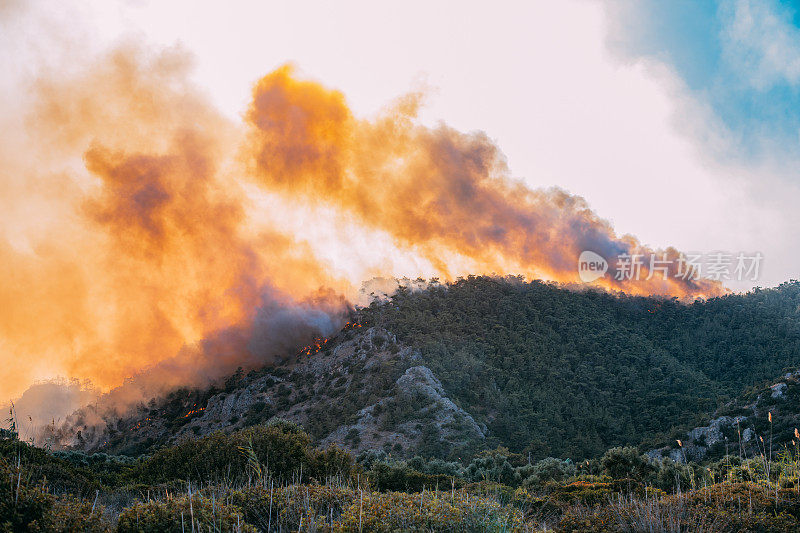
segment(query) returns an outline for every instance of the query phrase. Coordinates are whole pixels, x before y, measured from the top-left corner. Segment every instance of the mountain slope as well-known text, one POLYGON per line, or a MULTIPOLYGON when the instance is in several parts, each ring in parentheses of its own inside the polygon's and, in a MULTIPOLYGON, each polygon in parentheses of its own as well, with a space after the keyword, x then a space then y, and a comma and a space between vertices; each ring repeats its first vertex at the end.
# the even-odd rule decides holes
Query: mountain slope
POLYGON ((382 448, 403 455, 420 454, 456 458, 477 450, 503 446, 530 457, 596 457, 615 445, 663 442, 673 428, 696 426, 745 389, 800 364, 800 286, 796 281, 776 288, 685 305, 674 300, 613 295, 594 291, 577 292, 546 283, 474 276, 448 285, 432 284, 427 290, 401 290, 387 302, 376 302, 357 313, 362 328, 348 329, 319 347, 279 365, 229 377, 226 383, 206 390, 180 390, 140 408, 133 416, 107 420, 108 428, 95 435, 88 425, 73 445, 119 453, 137 453, 187 437, 256 424, 276 416, 302 423, 319 444, 336 442, 352 450, 382 448))
POLYGON ((800 365, 800 284, 792 282, 775 289, 730 296, 685 305, 674 300, 613 295, 594 291, 574 292, 546 283, 484 277, 472 277, 422 291, 400 290, 388 304, 374 305, 362 312, 365 324, 378 324, 394 332, 400 340, 418 349, 425 364, 438 376, 452 399, 488 428, 489 441, 537 456, 592 457, 617 444, 637 444, 674 426, 687 424, 747 387, 780 374, 784 368, 800 365))
POLYGON ((742 394, 722 406, 702 425, 684 431, 675 429, 670 440, 663 441, 660 447, 649 451, 648 455, 652 457, 667 456, 677 461, 688 460, 702 461, 721 458, 727 453, 744 457, 759 457, 762 453, 768 456, 772 448, 772 457, 777 458, 783 449, 789 448, 796 453, 800 448, 800 439, 797 432, 800 427, 800 370, 794 370, 774 379, 749 388, 742 394))
POLYGON ((98 434, 86 434, 93 429, 86 426, 73 444, 87 450, 134 454, 218 430, 229 431, 264 422, 275 416, 302 424, 320 444, 336 443, 354 452, 370 449, 383 449, 399 454, 420 452, 429 455, 443 455, 458 450, 480 446, 485 438, 484 431, 470 416, 445 396, 441 384, 429 369, 421 364, 420 354, 397 342, 391 334, 379 328, 347 329, 320 347, 289 362, 244 374, 240 372, 230 377, 222 387, 205 390, 180 390, 140 408, 129 417, 109 418, 98 434))

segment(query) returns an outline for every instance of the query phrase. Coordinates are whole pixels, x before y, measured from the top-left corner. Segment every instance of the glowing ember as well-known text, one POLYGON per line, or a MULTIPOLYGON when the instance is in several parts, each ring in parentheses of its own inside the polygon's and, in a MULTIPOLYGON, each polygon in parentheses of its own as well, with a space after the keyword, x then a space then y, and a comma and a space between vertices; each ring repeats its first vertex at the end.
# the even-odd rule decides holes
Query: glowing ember
POLYGON ((348 322, 343 326, 342 331, 348 331, 348 330, 361 328, 362 326, 360 323, 356 322, 348 322))
POLYGON ((148 422, 152 421, 152 418, 148 417, 140 421, 135 425, 128 430, 130 431, 134 431, 139 429, 142 427, 148 422))
POLYGON ((183 414, 183 418, 187 418, 193 415, 203 412, 205 409, 205 407, 200 407, 202 408, 195 409, 188 412, 184 415, 183 414))
POLYGON ((304 355, 309 356, 316 354, 322 350, 327 343, 328 343, 329 339, 320 337, 315 339, 312 344, 308 345, 304 347, 299 351, 300 355, 304 355))
MULTIPOLYGON (((331 339, 317 336, 312 343, 300 349, 298 353, 302 355, 310 356, 319 353, 327 344, 331 339)), ((353 322, 347 322, 341 329, 342 332, 360 328, 363 326, 354 320, 353 322)))

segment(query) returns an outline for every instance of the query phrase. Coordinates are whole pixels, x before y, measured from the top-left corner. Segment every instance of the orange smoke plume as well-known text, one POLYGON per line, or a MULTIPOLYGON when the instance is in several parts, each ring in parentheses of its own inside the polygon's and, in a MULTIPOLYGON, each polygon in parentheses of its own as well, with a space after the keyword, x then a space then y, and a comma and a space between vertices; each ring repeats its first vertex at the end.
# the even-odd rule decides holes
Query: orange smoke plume
MULTIPOLYGON (((649 253, 632 237, 617 237, 608 223, 596 216, 582 199, 557 189, 533 190, 512 179, 500 150, 482 133, 461 134, 444 125, 427 129, 415 121, 421 95, 406 96, 372 122, 354 117, 341 93, 295 78, 290 67, 280 68, 257 82, 244 127, 219 115, 187 81, 187 59, 175 50, 150 58, 137 48, 123 48, 76 74, 42 76, 37 82, 21 150, 0 152, 4 168, 13 169, 17 180, 2 185, 0 256, 7 273, 0 280, 0 389, 10 399, 36 378, 58 375, 88 379, 105 392, 137 376, 109 396, 109 405, 126 405, 174 386, 200 384, 223 376, 241 366, 255 366, 300 352, 311 353, 344 324, 351 286, 290 229, 254 222, 259 206, 252 182, 291 205, 329 209, 355 220, 358 228, 390 234, 397 251, 421 255, 444 278, 466 273, 518 273, 565 282, 577 281, 577 255, 589 249, 609 258, 624 253, 649 253)), ((605 286, 627 292, 709 296, 721 292, 719 283, 643 277, 640 281, 618 282, 604 277, 605 286)), ((407 274, 366 264, 375 275, 407 274)))
MULTIPOLYGON (((565 282, 578 282, 578 256, 587 249, 611 260, 624 253, 648 256, 654 252, 630 237, 617 237, 609 224, 590 210, 584 200, 558 189, 532 190, 511 178, 502 153, 483 133, 462 134, 444 125, 431 129, 415 123, 420 96, 415 93, 399 101, 375 121, 359 120, 352 115, 342 94, 294 77, 291 67, 285 66, 261 79, 256 86, 247 116, 250 127, 249 148, 251 166, 263 187, 292 196, 300 195, 314 202, 332 204, 357 216, 366 225, 389 232, 401 246, 412 246, 421 251, 448 278, 453 272, 440 258, 454 253, 466 258, 481 272, 518 273, 565 282)), ((677 278, 677 250, 658 251, 660 261, 666 253, 672 265, 668 276, 650 276, 646 264, 637 279, 614 280, 614 267, 604 282, 607 287, 632 293, 709 296, 723 292, 720 283, 677 278)))
POLYGON ((11 398, 35 378, 56 374, 86 378, 107 391, 135 374, 140 385, 116 394, 133 402, 172 386, 199 384, 234 371, 239 366, 255 366, 289 354, 317 337, 331 335, 343 322, 348 306, 341 296, 322 286, 343 287, 314 256, 309 247, 269 227, 253 227, 247 215, 251 203, 235 178, 234 156, 241 141, 238 128, 217 114, 185 81, 186 59, 172 51, 148 61, 137 48, 118 50, 98 64, 72 77, 48 77, 39 83, 35 107, 28 117, 31 144, 26 154, 28 183, 50 184, 39 191, 26 190, 19 201, 45 206, 33 215, 54 221, 39 234, 27 232, 28 247, 0 242, 0 255, 10 274, 0 279, 0 346, 4 364, 0 366, 0 390, 11 398))

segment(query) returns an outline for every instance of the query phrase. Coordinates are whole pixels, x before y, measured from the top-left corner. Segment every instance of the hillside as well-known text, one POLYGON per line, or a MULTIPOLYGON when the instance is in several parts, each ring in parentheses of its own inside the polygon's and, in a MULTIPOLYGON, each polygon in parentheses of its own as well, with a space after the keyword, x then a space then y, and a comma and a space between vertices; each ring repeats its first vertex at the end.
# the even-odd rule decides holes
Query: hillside
POLYGON ((683 531, 787 533, 800 529, 800 460, 796 454, 775 459, 728 457, 712 463, 676 462, 669 459, 654 460, 629 447, 609 449, 601 458, 578 463, 551 458, 533 462, 503 449, 479 452, 468 462, 447 462, 414 457, 405 461, 376 449, 355 457, 335 446, 317 447, 302 427, 276 418, 266 424, 229 432, 217 431, 201 438, 184 441, 139 458, 73 451, 52 452, 31 446, 11 436, 0 435, 0 526, 3 531, 83 531, 100 533, 214 531, 259 532, 304 531, 356 532, 437 531, 578 532, 683 531))
POLYGON ((231 377, 222 385, 205 390, 181 390, 141 408, 133 416, 109 421, 108 429, 95 436, 87 426, 74 442, 77 447, 135 454, 189 436, 252 425, 276 416, 302 423, 319 442, 336 442, 354 451, 373 447, 454 458, 473 449, 500 446, 537 458, 551 456, 580 458, 598 456, 611 446, 661 441, 669 428, 696 424, 748 387, 781 374, 785 368, 800 364, 799 288, 795 281, 780 287, 684 305, 674 300, 620 296, 595 291, 575 292, 545 283, 472 276, 448 285, 434 285, 423 291, 401 290, 386 303, 377 302, 359 312, 360 328, 345 330, 319 349, 283 364, 231 377))
POLYGON ((473 418, 446 397, 441 384, 428 368, 422 365, 420 354, 401 344, 389 333, 379 328, 347 328, 323 346, 313 347, 289 362, 244 374, 240 372, 230 377, 223 386, 202 390, 177 390, 164 398, 141 406, 133 415, 122 418, 110 418, 98 433, 77 421, 81 431, 73 440, 73 446, 87 450, 134 455, 218 430, 230 431, 266 422, 275 416, 301 424, 321 445, 336 443, 354 452, 370 449, 383 449, 403 456, 413 451, 435 456, 457 449, 475 449, 483 446, 485 427, 480 427, 473 418))
POLYGON ((686 305, 675 301, 571 291, 546 283, 482 277, 413 291, 401 290, 391 299, 360 310, 334 338, 320 339, 273 366, 238 372, 209 389, 182 389, 150 401, 125 417, 106 417, 104 424, 94 425, 91 407, 73 415, 72 451, 35 448, 19 440, 13 426, 0 433, 0 516, 9 530, 96 531, 186 531, 186 516, 196 530, 273 531, 299 530, 352 531, 440 530, 453 531, 797 531, 800 526, 800 444, 794 433, 800 419, 800 370, 778 370, 798 363, 797 284, 686 305))
POLYGON ((650 450, 647 455, 654 458, 667 457, 677 461, 688 459, 698 461, 719 459, 728 453, 748 457, 758 457, 762 454, 769 455, 771 449, 773 457, 777 457, 788 449, 797 450, 800 443, 797 431, 800 426, 800 370, 795 370, 777 378, 746 389, 744 393, 721 406, 703 424, 684 431, 676 428, 671 438, 660 443, 660 447, 650 450))
POLYGON ((472 276, 452 284, 415 292, 399 291, 387 305, 375 305, 363 311, 364 323, 381 325, 418 350, 454 401, 487 427, 491 441, 540 457, 550 455, 569 457, 596 456, 609 447, 626 443, 637 444, 674 426, 691 423, 744 390, 800 364, 800 283, 791 282, 772 289, 684 304, 674 300, 612 295, 594 291, 574 292, 545 283, 472 276))
POLYGON ((799 283, 791 282, 776 288, 686 305, 673 300, 613 295, 594 291, 575 292, 546 283, 473 276, 447 285, 432 284, 427 290, 401 290, 388 301, 358 311, 359 328, 349 328, 318 348, 280 365, 231 376, 224 384, 205 390, 181 390, 141 408, 134 416, 111 420, 103 434, 92 434, 89 426, 72 444, 85 449, 133 454, 217 429, 230 430, 263 422, 275 416, 298 422, 320 443, 337 443, 355 452, 378 448, 402 455, 417 454, 456 459, 475 450, 502 446, 531 457, 596 457, 612 446, 664 442, 672 428, 700 426, 715 410, 750 387, 784 373, 784 369, 800 365, 799 283))

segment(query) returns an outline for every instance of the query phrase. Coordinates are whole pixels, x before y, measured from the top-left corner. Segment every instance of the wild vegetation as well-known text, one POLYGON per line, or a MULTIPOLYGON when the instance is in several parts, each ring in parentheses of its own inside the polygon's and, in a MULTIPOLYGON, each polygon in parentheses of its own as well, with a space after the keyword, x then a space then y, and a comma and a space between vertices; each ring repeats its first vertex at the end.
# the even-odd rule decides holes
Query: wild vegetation
MULTIPOLYGON (((659 449, 686 438, 686 431, 721 415, 748 418, 723 429, 729 444, 749 428, 762 436, 767 409, 774 411, 774 442, 788 443, 797 415, 790 405, 800 389, 789 383, 783 404, 762 390, 785 372, 800 367, 800 283, 792 281, 776 288, 694 302, 570 290, 547 283, 509 278, 471 277, 448 284, 432 283, 427 290, 400 290, 392 299, 361 309, 352 319, 362 327, 346 329, 323 345, 319 351, 264 368, 237 373, 205 390, 175 390, 166 397, 143 404, 131 418, 108 419, 105 434, 82 442, 86 427, 74 444, 88 450, 130 455, 148 453, 186 436, 201 436, 223 427, 227 431, 263 423, 276 416, 302 424, 316 442, 335 442, 356 454, 367 448, 379 448, 408 458, 416 454, 458 460, 500 445, 536 460, 550 456, 577 460, 599 457, 608 448, 624 444, 659 449), (409 368, 423 366, 442 387, 442 395, 455 411, 443 419, 441 399, 419 394, 427 385, 408 387, 399 381, 409 368), (363 425, 363 409, 370 409, 374 424, 363 425)), ((724 442, 707 451, 718 457, 726 452, 724 442)))
POLYGON ((800 526, 800 444, 785 448, 774 457, 745 458, 734 454, 703 464, 650 459, 632 447, 611 448, 599 458, 577 463, 552 457, 533 462, 504 448, 480 452, 467 463, 418 457, 402 461, 382 451, 367 451, 354 457, 337 447, 314 449, 306 431, 291 423, 276 419, 270 423, 226 434, 222 432, 178 444, 135 459, 79 452, 47 452, 8 436, 0 442, 0 531, 182 532, 193 531, 273 532, 278 531, 740 531, 796 531, 800 526))
POLYGON ((388 301, 358 311, 359 330, 349 329, 299 360, 235 375, 207 390, 180 390, 140 407, 138 417, 113 422, 103 452, 51 451, 21 442, 13 426, 0 432, 0 531, 648 531, 800 531, 800 415, 795 407, 800 396, 800 374, 788 371, 800 365, 800 284, 794 281, 773 289, 690 303, 588 291, 574 292, 546 283, 484 277, 469 278, 419 291, 401 290, 388 301), (685 432, 713 416, 730 418, 718 431, 685 432), (227 399, 242 409, 199 425, 227 399), (373 422, 366 432, 364 408, 373 422), (443 421, 439 413, 446 407, 452 414, 443 421), (340 441, 321 437, 342 432, 340 441))
POLYGON ((773 289, 763 289, 685 304, 673 299, 617 295, 591 290, 577 292, 539 281, 526 282, 515 278, 471 277, 448 284, 434 284, 422 291, 399 290, 388 303, 376 302, 361 312, 364 325, 379 325, 394 333, 399 340, 418 349, 425 364, 435 373, 452 399, 488 429, 488 447, 502 446, 533 457, 597 457, 613 445, 663 442, 666 430, 694 425, 746 389, 800 365, 800 282, 792 281, 773 289))

